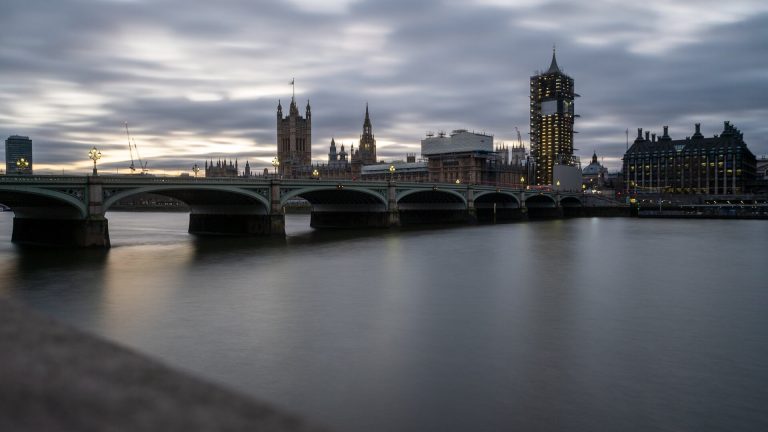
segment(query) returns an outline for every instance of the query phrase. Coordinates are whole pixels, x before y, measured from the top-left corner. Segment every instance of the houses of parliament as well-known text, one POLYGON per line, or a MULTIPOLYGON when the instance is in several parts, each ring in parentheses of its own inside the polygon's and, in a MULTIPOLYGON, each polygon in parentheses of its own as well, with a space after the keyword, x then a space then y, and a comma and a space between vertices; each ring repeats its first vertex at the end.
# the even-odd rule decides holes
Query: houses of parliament
MULTIPOLYGON (((420 158, 414 153, 407 154, 405 160, 384 162, 378 158, 370 111, 366 103, 361 134, 356 149, 353 143, 348 149, 331 139, 326 163, 312 162, 312 110, 308 101, 302 116, 293 94, 286 115, 282 103, 278 101, 276 116, 277 155, 273 163, 274 170, 264 169, 263 175, 284 178, 323 178, 327 179, 420 181, 519 186, 553 183, 553 172, 559 164, 572 164, 573 150, 573 99, 578 96, 573 91, 573 79, 561 72, 553 53, 550 68, 544 73, 531 77, 531 155, 526 154, 519 132, 517 142, 510 147, 502 143, 495 143, 492 135, 457 129, 450 132, 428 133, 421 141, 420 158)), ((246 161, 247 171, 239 172, 236 163, 212 162, 206 166, 206 176, 217 177, 251 176, 250 167, 246 161)))

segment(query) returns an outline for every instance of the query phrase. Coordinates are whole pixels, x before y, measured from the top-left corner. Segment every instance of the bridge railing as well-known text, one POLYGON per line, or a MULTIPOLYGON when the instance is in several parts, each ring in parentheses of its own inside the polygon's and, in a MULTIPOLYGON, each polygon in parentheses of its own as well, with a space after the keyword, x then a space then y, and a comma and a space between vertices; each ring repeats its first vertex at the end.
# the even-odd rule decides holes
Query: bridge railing
POLYGON ((65 183, 72 184, 70 183, 85 184, 87 181, 87 177, 83 176, 64 176, 42 175, 4 175, 0 177, 0 183, 12 183, 16 184, 21 183, 65 183))

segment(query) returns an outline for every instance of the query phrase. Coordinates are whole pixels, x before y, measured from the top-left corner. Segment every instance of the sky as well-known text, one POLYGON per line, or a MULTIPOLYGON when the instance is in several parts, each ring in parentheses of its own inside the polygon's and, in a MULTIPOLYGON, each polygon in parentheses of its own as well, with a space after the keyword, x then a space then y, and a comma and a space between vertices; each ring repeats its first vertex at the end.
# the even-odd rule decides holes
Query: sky
POLYGON ((518 128, 527 147, 529 136, 529 77, 549 66, 554 44, 561 69, 575 80, 577 122, 574 143, 584 166, 594 151, 612 172, 619 169, 628 130, 630 143, 640 127, 660 134, 666 124, 674 140, 692 135, 697 122, 706 137, 721 133, 726 119, 742 131, 749 148, 759 157, 768 153, 768 3, 763 0, 699 1, 646 0, 638 3, 619 0, 560 1, 538 0, 306 0, 219 0, 211 3, 183 0, 0 0, 0 137, 26 135, 33 139, 35 173, 86 174, 92 165, 86 154, 94 146, 101 150, 100 171, 127 173, 131 158, 124 127, 125 122, 151 174, 177 174, 207 160, 234 159, 258 169, 269 167, 276 152, 276 106, 290 103, 293 79, 301 113, 309 100, 312 110, 312 161, 325 162, 332 136, 338 144, 357 145, 368 103, 380 160, 398 160, 418 151, 427 131, 473 130, 494 135, 496 143, 516 144, 518 128))

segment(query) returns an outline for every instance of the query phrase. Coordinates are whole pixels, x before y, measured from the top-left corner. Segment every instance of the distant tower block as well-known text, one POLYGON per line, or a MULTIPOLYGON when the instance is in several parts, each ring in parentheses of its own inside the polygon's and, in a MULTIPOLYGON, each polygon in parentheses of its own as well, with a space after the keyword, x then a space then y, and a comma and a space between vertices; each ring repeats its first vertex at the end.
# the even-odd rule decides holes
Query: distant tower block
POLYGON ((26 136, 12 135, 7 138, 5 142, 6 168, 6 173, 10 175, 32 175, 33 169, 32 140, 26 136))

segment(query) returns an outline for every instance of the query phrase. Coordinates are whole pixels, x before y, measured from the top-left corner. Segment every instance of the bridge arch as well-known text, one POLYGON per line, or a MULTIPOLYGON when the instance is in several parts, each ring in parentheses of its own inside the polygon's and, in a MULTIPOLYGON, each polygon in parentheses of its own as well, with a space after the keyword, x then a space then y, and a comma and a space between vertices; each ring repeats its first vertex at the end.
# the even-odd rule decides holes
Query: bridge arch
POLYGON ((574 196, 565 196, 567 197, 562 197, 560 200, 560 205, 563 207, 580 207, 584 206, 580 199, 574 196))
POLYGON ((396 197, 399 206, 403 204, 422 202, 457 203, 461 203, 466 207, 467 201, 464 195, 457 191, 451 189, 447 189, 432 187, 431 189, 423 188, 411 189, 399 192, 396 197))
POLYGON ((525 203, 526 207, 531 208, 554 208, 558 205, 555 200, 552 196, 544 194, 536 194, 525 198, 525 203))
POLYGON ((359 187, 338 184, 334 185, 322 185, 306 187, 290 190, 281 196, 281 205, 285 205, 289 200, 298 197, 304 198, 314 206, 319 205, 364 205, 377 207, 381 207, 382 211, 386 209, 387 203, 385 196, 374 190, 363 187, 359 187))
POLYGON ((177 199, 193 207, 199 206, 225 204, 241 206, 245 205, 262 204, 257 208, 259 213, 269 213, 269 202, 267 198, 254 191, 237 187, 217 185, 153 185, 122 190, 106 198, 103 205, 105 212, 113 205, 123 199, 142 193, 150 193, 167 196, 177 199))
POLYGON ((73 219, 85 219, 88 215, 87 205, 82 198, 61 191, 34 187, 12 187, 0 185, 0 202, 10 208, 18 217, 40 217, 47 218, 52 216, 73 219))
POLYGON ((520 199, 515 193, 504 191, 476 191, 474 195, 475 206, 477 207, 479 203, 491 203, 508 204, 514 202, 516 208, 520 206, 520 199))

